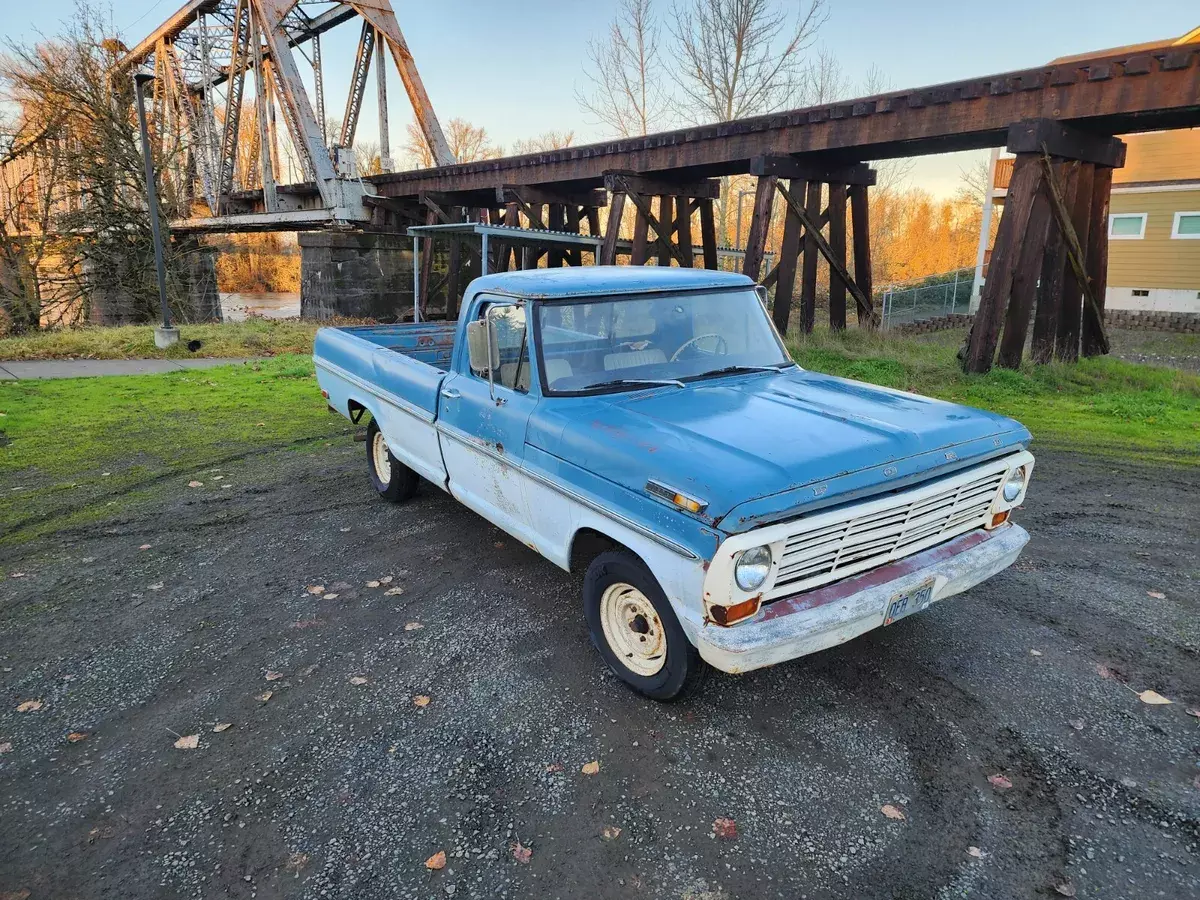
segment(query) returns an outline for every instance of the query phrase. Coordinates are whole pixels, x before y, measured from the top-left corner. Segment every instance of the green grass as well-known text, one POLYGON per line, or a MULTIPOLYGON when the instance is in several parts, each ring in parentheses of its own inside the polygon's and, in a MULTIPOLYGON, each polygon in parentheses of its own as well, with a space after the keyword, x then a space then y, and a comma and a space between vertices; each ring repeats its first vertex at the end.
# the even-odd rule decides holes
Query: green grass
POLYGON ((348 431, 348 421, 328 412, 319 392, 309 357, 290 355, 248 364, 155 375, 5 382, 0 385, 0 543, 27 538, 65 525, 81 523, 113 511, 164 481, 181 490, 200 472, 218 470, 247 455, 278 447, 303 447, 348 431))
POLYGON ((311 353, 316 328, 326 325, 351 324, 352 320, 321 322, 290 320, 254 319, 239 323, 180 325, 181 341, 165 350, 157 349, 153 339, 153 326, 87 327, 49 331, 25 336, 0 338, 0 360, 166 358, 177 359, 195 357, 238 358, 311 353), (192 340, 200 340, 203 346, 196 352, 188 351, 186 344, 192 340))
POLYGON ((850 330, 839 336, 825 331, 789 340, 795 359, 804 367, 997 411, 1020 420, 1034 434, 1036 446, 1128 455, 1150 461, 1200 464, 1200 377, 1177 369, 1133 363, 1109 357, 1086 359, 1076 364, 1028 365, 1016 371, 997 368, 985 375, 964 375, 955 358, 963 333, 947 331, 914 338, 896 338, 850 330))

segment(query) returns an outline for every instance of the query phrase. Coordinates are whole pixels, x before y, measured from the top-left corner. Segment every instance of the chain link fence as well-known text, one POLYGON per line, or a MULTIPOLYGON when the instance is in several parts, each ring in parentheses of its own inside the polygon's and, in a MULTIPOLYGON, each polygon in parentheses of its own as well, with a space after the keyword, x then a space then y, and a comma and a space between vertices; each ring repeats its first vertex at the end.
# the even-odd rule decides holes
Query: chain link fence
POLYGON ((894 284, 884 289, 882 296, 882 328, 887 329, 895 326, 953 314, 966 314, 969 310, 974 274, 974 267, 894 284))

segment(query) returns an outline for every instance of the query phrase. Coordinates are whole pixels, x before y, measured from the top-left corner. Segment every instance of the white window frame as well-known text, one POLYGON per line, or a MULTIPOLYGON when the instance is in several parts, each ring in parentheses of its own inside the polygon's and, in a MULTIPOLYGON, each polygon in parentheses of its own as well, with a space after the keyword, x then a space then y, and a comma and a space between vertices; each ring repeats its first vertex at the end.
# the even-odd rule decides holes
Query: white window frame
POLYGON ((1147 223, 1148 213, 1111 213, 1109 219, 1108 236, 1110 240, 1139 240, 1144 239, 1147 223), (1140 230, 1138 234, 1134 235, 1130 234, 1128 235, 1114 234, 1113 229, 1113 224, 1118 217, 1125 218, 1136 217, 1140 217, 1140 230))
POLYGON ((1172 239, 1200 239, 1200 233, 1188 234, 1179 233, 1179 229, 1182 217, 1186 216, 1190 216, 1200 217, 1200 211, 1178 211, 1174 213, 1171 236, 1172 239))

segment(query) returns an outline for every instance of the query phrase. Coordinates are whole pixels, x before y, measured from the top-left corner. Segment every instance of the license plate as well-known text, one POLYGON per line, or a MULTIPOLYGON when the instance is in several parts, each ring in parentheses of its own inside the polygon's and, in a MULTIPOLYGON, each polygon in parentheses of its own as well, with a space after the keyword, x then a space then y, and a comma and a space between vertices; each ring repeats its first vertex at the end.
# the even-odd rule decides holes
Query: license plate
POLYGON ((930 580, 908 591, 894 595, 889 602, 884 619, 884 625, 889 625, 911 614, 922 611, 931 604, 934 581, 930 580))

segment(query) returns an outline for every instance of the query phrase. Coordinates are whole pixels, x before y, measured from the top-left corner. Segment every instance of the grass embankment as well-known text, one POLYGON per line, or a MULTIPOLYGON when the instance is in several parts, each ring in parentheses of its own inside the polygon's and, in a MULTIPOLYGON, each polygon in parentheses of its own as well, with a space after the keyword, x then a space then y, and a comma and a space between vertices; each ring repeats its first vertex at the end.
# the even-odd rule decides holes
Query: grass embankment
POLYGON ((309 357, 291 355, 260 362, 165 374, 0 383, 0 545, 115 513, 165 481, 180 489, 199 472, 228 470, 235 460, 271 448, 321 446, 321 439, 343 434, 351 427, 344 418, 330 414, 320 396, 309 357))
MULTIPOLYGON (((0 383, 0 545, 112 515, 158 489, 184 489, 189 479, 229 468, 238 458, 272 448, 321 449, 327 439, 345 434, 351 428, 343 418, 328 413, 320 397, 309 357, 289 355, 257 363, 157 375, 0 383)), ((1169 368, 1147 366, 1109 358, 971 376, 962 375, 954 356, 962 335, 950 332, 908 339, 851 332, 839 337, 824 332, 791 342, 796 360, 808 368, 996 410, 1023 421, 1035 434, 1035 445, 1193 465, 1200 463, 1200 377, 1169 368)))
POLYGON ((177 359, 201 357, 222 358, 239 358, 311 353, 315 331, 324 325, 355 324, 357 320, 343 320, 317 323, 312 321, 254 319, 237 323, 181 325, 181 341, 162 351, 155 346, 152 326, 89 327, 57 330, 22 336, 0 338, 0 360, 78 359, 139 359, 160 358, 177 359), (188 350, 187 343, 194 340, 200 341, 202 346, 196 351, 188 350))
POLYGON ((824 331, 789 341, 796 361, 807 368, 989 409, 1018 419, 1033 432, 1037 446, 1126 455, 1150 461, 1200 464, 1200 377, 1177 369, 1133 363, 1109 357, 1086 359, 1076 364, 1027 365, 1018 371, 997 368, 985 375, 964 375, 955 358, 963 337, 960 332, 944 332, 913 338, 895 338, 850 330, 840 337, 824 331))

